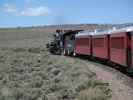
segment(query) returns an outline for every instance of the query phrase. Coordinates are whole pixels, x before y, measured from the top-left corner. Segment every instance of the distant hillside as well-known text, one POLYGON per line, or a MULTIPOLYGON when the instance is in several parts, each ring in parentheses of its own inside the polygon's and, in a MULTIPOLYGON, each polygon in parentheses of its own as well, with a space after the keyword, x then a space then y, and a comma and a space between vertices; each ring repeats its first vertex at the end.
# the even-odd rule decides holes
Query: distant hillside
POLYGON ((71 24, 57 25, 49 25, 34 27, 35 28, 42 28, 54 30, 59 29, 61 29, 68 30, 66 29, 71 30, 77 30, 75 29, 82 30, 88 30, 103 29, 109 29, 113 27, 120 27, 133 26, 133 23, 125 23, 123 24, 71 24))
MULTIPOLYGON (((118 28, 130 26, 133 26, 133 23, 125 23, 123 24, 71 24, 57 25, 50 25, 38 26, 24 27, 17 27, 17 29, 38 29, 36 30, 41 29, 42 29, 46 31, 47 32, 52 33, 56 31, 57 29, 68 30, 93 30, 98 29, 102 30, 107 29, 105 30, 110 29, 114 27, 118 28)), ((11 28, 0 28, 1 29, 7 29, 5 30, 9 29, 13 29, 11 28)))
POLYGON ((51 25, 42 27, 42 28, 46 28, 57 29, 65 29, 65 30, 69 29, 72 30, 70 29, 74 30, 78 29, 78 30, 82 29, 80 30, 88 30, 101 29, 109 29, 113 27, 113 25, 109 24, 67 24, 63 25, 51 25))

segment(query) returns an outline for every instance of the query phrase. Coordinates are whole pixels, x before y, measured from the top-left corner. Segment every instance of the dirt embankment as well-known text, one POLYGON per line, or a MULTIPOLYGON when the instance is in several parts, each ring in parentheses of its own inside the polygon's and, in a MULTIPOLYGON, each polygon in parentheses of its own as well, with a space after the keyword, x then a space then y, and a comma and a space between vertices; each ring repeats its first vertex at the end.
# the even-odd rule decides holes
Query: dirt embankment
POLYGON ((133 100, 133 79, 129 77, 127 77, 127 76, 112 68, 108 66, 102 65, 97 63, 85 61, 84 62, 87 66, 88 64, 89 69, 95 73, 97 74, 97 78, 101 80, 110 84, 110 86, 109 86, 112 91, 112 96, 111 100, 133 100))

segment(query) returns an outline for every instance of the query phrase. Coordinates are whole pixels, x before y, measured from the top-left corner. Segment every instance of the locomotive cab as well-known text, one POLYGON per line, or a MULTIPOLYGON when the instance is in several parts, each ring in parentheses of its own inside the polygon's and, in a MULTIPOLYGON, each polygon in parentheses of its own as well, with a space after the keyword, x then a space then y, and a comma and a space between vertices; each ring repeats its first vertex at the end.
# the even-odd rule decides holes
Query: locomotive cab
POLYGON ((63 44, 63 54, 66 55, 73 55, 75 47, 75 41, 76 43, 75 39, 75 35, 80 31, 83 31, 81 30, 70 30, 66 32, 65 33, 63 36, 63 41, 64 39, 63 44))
POLYGON ((69 55, 73 54, 75 43, 75 36, 76 35, 73 34, 65 36, 64 43, 64 53, 65 55, 69 55))

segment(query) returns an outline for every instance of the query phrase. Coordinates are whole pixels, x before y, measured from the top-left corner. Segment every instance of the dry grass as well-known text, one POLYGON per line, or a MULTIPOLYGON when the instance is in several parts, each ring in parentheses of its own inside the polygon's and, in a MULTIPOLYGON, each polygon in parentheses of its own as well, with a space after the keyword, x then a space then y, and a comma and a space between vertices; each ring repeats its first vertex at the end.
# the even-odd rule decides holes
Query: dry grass
POLYGON ((76 100, 107 100, 108 98, 102 90, 98 88, 90 88, 85 90, 84 90, 79 93, 79 95, 76 100))
POLYGON ((76 89, 79 93, 79 94, 76 100, 108 100, 111 96, 111 90, 108 88, 109 84, 108 83, 104 83, 100 81, 96 80, 90 80, 86 82, 79 85, 77 89, 76 89))
POLYGON ((92 95, 93 98, 93 91, 98 92, 102 91, 102 94, 98 94, 102 97, 105 98, 109 98, 109 96, 111 92, 109 91, 108 84, 100 81, 95 80, 96 78, 96 74, 90 71, 88 67, 84 65, 82 61, 78 59, 68 58, 61 56, 57 56, 51 55, 47 52, 45 48, 2 48, 4 49, 0 49, 0 100, 73 100, 78 97, 78 98, 82 98, 82 94, 86 95, 92 95), (84 94, 83 91, 86 91, 87 88, 88 93, 84 94), (92 94, 91 94, 91 90, 92 90, 92 94))

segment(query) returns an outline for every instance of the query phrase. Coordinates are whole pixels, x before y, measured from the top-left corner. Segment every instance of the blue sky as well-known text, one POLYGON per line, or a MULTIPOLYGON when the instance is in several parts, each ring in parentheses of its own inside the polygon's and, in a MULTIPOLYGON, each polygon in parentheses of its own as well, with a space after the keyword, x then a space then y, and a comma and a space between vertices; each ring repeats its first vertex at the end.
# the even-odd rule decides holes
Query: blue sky
POLYGON ((107 23, 126 23, 133 22, 133 0, 0 0, 0 27, 8 27, 27 26, 47 25, 56 24, 70 24, 89 23, 98 23, 102 24, 107 23))

